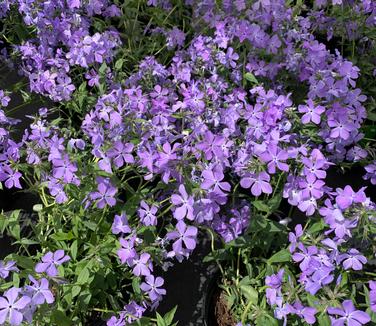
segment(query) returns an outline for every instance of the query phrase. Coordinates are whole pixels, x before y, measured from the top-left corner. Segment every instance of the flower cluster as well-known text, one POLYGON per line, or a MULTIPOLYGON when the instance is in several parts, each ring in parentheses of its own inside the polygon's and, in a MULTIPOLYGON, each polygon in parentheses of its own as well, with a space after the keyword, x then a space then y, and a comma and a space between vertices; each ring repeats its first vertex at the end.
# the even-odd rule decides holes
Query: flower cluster
MULTIPOLYGON (((358 283, 356 275, 364 270, 367 271, 369 260, 374 259, 374 243, 366 236, 373 233, 376 227, 375 222, 375 204, 371 202, 362 189, 356 192, 348 185, 343 189, 338 188, 331 199, 327 199, 324 206, 319 210, 323 218, 318 229, 313 226, 304 232, 300 224, 295 227, 295 232, 289 233, 290 249, 293 262, 299 265, 299 271, 298 286, 305 290, 296 298, 293 307, 297 302, 300 306, 305 297, 315 298, 315 304, 304 308, 306 312, 299 315, 291 306, 291 298, 287 299, 290 287, 296 286, 291 279, 284 285, 283 279, 284 269, 280 270, 278 274, 266 277, 265 283, 268 287, 266 294, 268 302, 273 307, 276 318, 286 320, 287 316, 296 314, 310 324, 315 323, 314 315, 320 311, 331 299, 328 291, 333 291, 340 296, 349 296, 347 282, 358 283), (351 274, 355 275, 352 280, 351 274)), ((342 324, 347 320, 347 325, 367 324, 370 320, 370 316, 365 312, 356 310, 351 300, 344 300, 342 309, 330 306, 327 310, 333 325, 342 324)), ((371 281, 370 302, 371 310, 374 295, 372 291, 373 283, 371 281)))
MULTIPOLYGON (((106 0, 84 1, 56 1, 45 3, 16 0, 7 1, 6 10, 12 5, 17 9, 27 27, 35 33, 34 37, 23 41, 15 50, 20 57, 22 73, 29 78, 31 91, 48 96, 55 101, 66 101, 70 99, 75 88, 72 79, 74 75, 72 71, 77 70, 76 66, 85 68, 96 67, 104 62, 110 62, 115 54, 115 50, 120 46, 120 38, 118 32, 114 29, 92 33, 94 17, 99 15, 107 19, 121 15, 120 8, 106 0)), ((9 11, 7 15, 12 16, 14 11, 9 11)), ((2 15, 7 14, 2 9, 2 15)))
MULTIPOLYGON (((342 272, 357 273, 367 267, 373 242, 368 239, 375 229, 375 206, 362 189, 355 191, 349 186, 334 190, 326 184, 327 171, 332 165, 369 160, 362 125, 367 117, 365 105, 367 98, 359 87, 360 69, 342 53, 327 46, 317 35, 321 8, 328 7, 327 1, 316 1, 312 10, 294 11, 285 0, 248 2, 224 0, 220 5, 215 0, 185 1, 192 12, 192 28, 148 26, 144 33, 161 34, 166 38, 166 49, 175 51, 163 65, 154 50, 140 61, 136 71, 122 71, 123 57, 111 65, 121 48, 123 33, 105 25, 103 19, 114 21, 121 16, 119 27, 127 24, 120 8, 108 0, 79 0, 37 1, 10 0, 0 2, 0 17, 21 19, 27 35, 14 48, 22 74, 29 78, 30 90, 61 103, 58 119, 52 120, 52 110, 41 108, 18 143, 12 140, 11 131, 16 122, 0 110, 0 180, 6 188, 21 188, 26 184, 39 192, 43 207, 40 217, 41 228, 45 225, 44 215, 58 217, 58 221, 44 232, 40 230, 42 250, 50 234, 61 250, 45 254, 35 268, 36 274, 45 273, 47 277, 36 280, 31 274, 26 290, 14 288, 4 294, 0 324, 8 318, 15 325, 30 319, 37 305, 54 301, 48 285, 59 273, 57 266, 69 261, 82 282, 66 291, 65 301, 71 308, 73 298, 83 291, 77 302, 91 301, 92 293, 85 298, 85 282, 99 285, 101 277, 113 285, 111 277, 117 272, 132 280, 131 285, 116 284, 124 289, 114 307, 120 304, 125 308, 107 321, 109 325, 125 325, 141 318, 146 310, 156 308, 166 293, 163 278, 157 275, 158 267, 167 270, 174 262, 189 258, 196 247, 200 227, 214 230, 227 245, 250 229, 252 219, 263 212, 266 218, 274 212, 282 199, 308 216, 321 215, 320 233, 304 232, 301 225, 289 236, 292 259, 299 267, 297 285, 305 295, 315 296, 334 286, 343 292, 342 309, 336 301, 329 309, 322 308, 325 297, 320 297, 315 307, 304 296, 292 298, 290 290, 296 286, 291 278, 285 282, 286 268, 265 279, 267 303, 274 308, 275 318, 287 320, 287 315, 302 319, 309 324, 316 323, 317 311, 328 313, 333 323, 367 323, 368 314, 356 310, 347 291, 342 289, 342 272), (64 251, 69 249, 75 261, 78 252, 89 257, 90 263, 73 264, 64 251), (82 111, 70 117, 71 107, 79 107, 82 111), (96 274, 96 278, 85 277, 89 270, 96 274), (81 243, 78 232, 85 232, 81 243), (86 79, 80 87, 75 84, 86 79)), ((167 17, 180 6, 172 7, 170 1, 149 0, 147 5, 169 11, 167 17)), ((376 9, 366 0, 356 7, 370 18, 376 9)), ((375 183, 375 162, 367 164, 365 178, 375 183)), ((4 278, 17 269, 12 261, 0 266, 4 278)), ((0 106, 6 108, 10 100, 9 93, 0 90, 0 106)), ((369 294, 372 310, 375 302, 375 284, 371 282, 369 294)), ((336 10, 342 2, 337 0, 331 6, 336 10)))
MULTIPOLYGON (((56 267, 69 260, 70 256, 64 255, 64 250, 57 250, 55 253, 49 252, 42 258, 42 262, 35 265, 35 271, 38 276, 37 280, 33 275, 28 275, 29 282, 23 288, 13 287, 6 290, 0 300, 0 324, 8 323, 13 326, 21 325, 24 322, 31 323, 33 319, 33 315, 39 306, 46 304, 52 304, 55 300, 52 290, 52 284, 54 280, 50 278, 59 275, 56 267), (46 271, 47 278, 42 275, 46 271)), ((0 261, 0 277, 6 279, 10 276, 10 272, 20 273, 14 261, 10 261, 6 262, 0 261)))

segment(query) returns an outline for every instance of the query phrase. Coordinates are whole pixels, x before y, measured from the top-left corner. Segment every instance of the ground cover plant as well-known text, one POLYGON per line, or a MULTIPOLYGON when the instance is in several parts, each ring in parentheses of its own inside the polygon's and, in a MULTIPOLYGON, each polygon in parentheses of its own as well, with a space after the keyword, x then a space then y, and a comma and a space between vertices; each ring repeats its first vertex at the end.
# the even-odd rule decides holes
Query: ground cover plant
POLYGON ((376 5, 369 1, 298 2, 283 1, 121 1, 91 0, 44 1, 0 0, 2 58, 3 65, 19 72, 23 81, 0 90, 0 179, 2 187, 37 193, 41 202, 34 206, 34 216, 26 218, 19 210, 1 213, 0 225, 2 232, 13 238, 17 249, 1 261, 0 324, 81 325, 107 319, 107 325, 172 325, 175 308, 163 316, 154 312, 166 294, 162 272, 195 254, 199 230, 207 232, 213 239, 213 251, 205 261, 216 261, 221 271, 221 279, 233 320, 239 324, 274 325, 283 324, 358 325, 374 322, 376 280, 374 271, 376 218, 375 205, 364 189, 330 187, 326 182, 328 170, 364 166, 364 178, 371 185, 375 183, 373 71, 376 5), (12 98, 18 93, 26 104, 37 100, 41 104, 37 114, 27 117, 29 126, 24 130, 17 129, 18 122, 11 113, 23 109, 23 104, 12 108, 12 98), (297 212, 303 213, 307 218, 296 220, 297 212), (219 239, 222 247, 215 249, 215 239, 219 239))

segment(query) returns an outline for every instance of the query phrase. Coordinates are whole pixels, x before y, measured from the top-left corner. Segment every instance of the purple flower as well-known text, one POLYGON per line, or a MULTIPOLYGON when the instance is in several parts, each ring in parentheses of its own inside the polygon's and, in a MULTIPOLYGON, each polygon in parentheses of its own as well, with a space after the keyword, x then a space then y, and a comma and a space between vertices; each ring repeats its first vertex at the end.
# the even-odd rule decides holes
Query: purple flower
POLYGON ((120 141, 116 141, 113 146, 107 153, 108 157, 113 159, 114 165, 118 168, 122 167, 125 163, 134 163, 134 158, 131 153, 132 153, 134 146, 133 144, 129 143, 124 143, 120 141))
POLYGON ((278 305, 282 304, 282 295, 281 290, 283 277, 284 273, 284 269, 280 269, 277 274, 273 274, 269 276, 266 276, 265 281, 266 286, 269 286, 266 290, 266 297, 269 304, 270 305, 278 304, 278 305))
POLYGON ((0 277, 4 279, 8 277, 10 272, 12 271, 19 272, 19 270, 16 265, 16 262, 14 261, 9 261, 5 263, 3 262, 5 261, 0 261, 0 277))
POLYGON ((250 188, 251 186, 251 193, 255 196, 260 196, 262 192, 263 193, 270 194, 272 193, 272 188, 269 182, 270 180, 270 175, 265 172, 261 172, 258 174, 248 174, 243 177, 240 182, 240 185, 244 188, 250 188))
POLYGON ((262 161, 269 164, 267 165, 268 169, 268 172, 272 174, 276 173, 276 168, 280 169, 279 170, 287 172, 289 170, 289 166, 285 163, 281 161, 285 161, 288 157, 288 153, 286 151, 282 150, 277 146, 272 144, 272 145, 268 146, 268 147, 267 151, 260 155, 259 156, 262 161))
POLYGON ((78 170, 76 165, 75 164, 70 162, 69 158, 66 154, 63 159, 54 159, 52 162, 54 167, 53 170, 53 177, 57 179, 62 179, 66 183, 71 183, 75 175, 74 173, 78 170))
POLYGON ((355 129, 354 125, 348 121, 347 117, 341 115, 336 119, 332 119, 328 120, 328 124, 332 129, 330 135, 330 137, 335 138, 340 138, 344 140, 346 140, 350 137, 350 133, 355 129))
POLYGON ((0 105, 3 107, 7 107, 10 101, 11 100, 9 96, 7 96, 3 90, 0 90, 0 105))
POLYGON ((131 237, 131 238, 127 240, 123 238, 120 238, 119 240, 121 247, 117 252, 118 256, 120 259, 122 264, 126 263, 130 266, 132 262, 135 257, 136 257, 137 253, 134 247, 135 239, 135 237, 131 237))
POLYGON ((360 254, 358 250, 354 249, 350 249, 348 252, 339 256, 339 261, 343 261, 343 266, 345 270, 351 269, 356 270, 362 270, 364 264, 368 263, 366 257, 360 254))
POLYGON ((323 187, 325 184, 325 182, 321 180, 317 180, 315 175, 313 174, 308 174, 308 175, 305 180, 304 180, 298 183, 301 189, 302 199, 307 199, 312 197, 316 199, 318 199, 322 197, 324 193, 323 191, 323 187))
POLYGON ((42 257, 42 262, 37 264, 35 267, 35 272, 40 273, 46 272, 47 275, 53 277, 58 275, 58 272, 56 266, 58 266, 64 263, 65 262, 70 260, 70 257, 67 255, 65 255, 64 250, 61 249, 54 252, 49 252, 42 257))
POLYGON ((193 197, 188 195, 185 188, 183 184, 182 183, 179 187, 179 189, 180 195, 174 194, 171 197, 171 202, 176 206, 180 205, 181 206, 175 208, 174 212, 174 216, 177 220, 181 220, 185 218, 185 217, 190 220, 194 220, 193 209, 194 200, 193 197))
POLYGON ((9 189, 14 187, 17 188, 22 189, 22 187, 19 180, 22 176, 20 172, 12 170, 9 166, 5 165, 6 166, 0 166, 0 181, 5 181, 5 187, 9 189))
POLYGON ((138 209, 138 214, 142 223, 146 226, 158 225, 157 224, 157 219, 156 214, 158 210, 157 206, 153 205, 150 208, 149 206, 145 201, 141 201, 140 204, 141 208, 138 209))
POLYGON ((298 205, 298 207, 301 211, 306 213, 307 216, 309 216, 313 215, 316 210, 317 206, 317 202, 315 198, 313 197, 311 197, 305 200, 301 200, 298 205))
POLYGON ((51 195, 55 197, 56 203, 60 204, 65 202, 69 199, 64 191, 64 187, 57 179, 53 179, 48 183, 48 187, 51 195))
POLYGON ((29 278, 32 283, 31 285, 28 285, 24 288, 26 289, 26 293, 31 299, 32 304, 36 305, 40 305, 46 302, 46 303, 50 304, 54 302, 54 297, 52 293, 49 288, 49 283, 47 279, 43 278, 39 281, 38 281, 30 275, 29 274, 29 278))
POLYGON ((211 169, 205 170, 202 172, 202 176, 204 180, 201 184, 201 188, 207 190, 212 189, 212 191, 221 196, 225 195, 224 191, 226 191, 227 192, 231 190, 231 185, 227 182, 221 182, 224 178, 223 170, 221 166, 218 164, 211 169))
POLYGON ((333 326, 341 326, 346 324, 348 326, 357 326, 361 325, 366 324, 371 320, 370 316, 366 313, 355 308, 353 302, 350 300, 345 300, 342 304, 342 308, 337 308, 329 307, 327 312, 331 315, 336 315, 340 318, 330 317, 333 326))
POLYGON ((111 230, 113 234, 126 233, 131 233, 131 228, 129 227, 127 217, 125 212, 123 212, 119 215, 115 215, 111 230))
POLYGON ((376 281, 370 281, 369 284, 370 288, 369 297, 370 303, 370 307, 372 311, 376 312, 376 281))
MULTIPOLYGON (((320 268, 316 268, 314 273, 307 279, 305 283, 305 287, 306 291, 313 295, 314 295, 325 285, 329 284, 334 280, 334 276, 331 274, 334 268, 330 267, 321 266, 320 268)), ((305 276, 304 273, 303 276, 305 276)))
POLYGON ((180 254, 185 251, 184 250, 183 245, 184 243, 185 248, 189 250, 193 250, 196 246, 196 239, 197 233, 198 231, 196 227, 192 226, 188 226, 181 220, 177 223, 176 227, 176 231, 169 232, 166 236, 167 239, 172 240, 176 240, 173 244, 173 251, 178 254, 180 254))
POLYGON ((297 252, 292 255, 292 259, 296 262, 300 262, 299 268, 300 266, 300 268, 303 272, 312 267, 314 267, 312 265, 316 266, 320 264, 315 264, 316 260, 312 260, 312 256, 316 254, 317 254, 318 250, 316 246, 310 246, 306 249, 304 245, 301 242, 298 246, 298 247, 301 251, 302 252, 297 252))
POLYGON ((366 196, 364 192, 364 188, 360 189, 358 192, 354 192, 351 186, 347 185, 343 190, 339 188, 337 189, 337 193, 336 202, 339 208, 343 210, 347 209, 349 207, 354 203, 360 203, 365 202, 366 198, 366 196))
POLYGON ((317 106, 316 107, 314 103, 311 98, 306 101, 307 105, 300 105, 299 104, 298 109, 300 113, 306 113, 302 116, 301 120, 303 124, 306 124, 312 121, 313 123, 318 124, 320 123, 322 113, 326 111, 324 107, 319 105, 317 106))
POLYGON ((288 305, 288 308, 290 313, 298 315, 300 318, 304 318, 305 321, 309 324, 314 324, 316 321, 315 315, 317 312, 316 308, 311 307, 307 307, 303 306, 301 302, 297 301, 292 305, 288 305))
POLYGON ((141 275, 145 276, 149 276, 152 269, 152 266, 150 260, 151 256, 147 253, 142 253, 140 257, 134 258, 132 262, 133 270, 133 274, 136 276, 141 276, 141 275))
POLYGON ((151 301, 155 302, 156 301, 160 301, 162 296, 166 294, 166 290, 162 288, 160 288, 164 283, 164 279, 161 277, 156 277, 156 279, 153 275, 149 275, 145 277, 146 283, 145 282, 141 283, 140 288, 145 292, 147 292, 151 300, 151 301))
POLYGON ((13 287, 4 293, 4 297, 0 297, 0 324, 4 324, 8 320, 11 325, 16 325, 16 326, 21 324, 23 320, 23 314, 20 312, 30 303, 31 299, 26 296, 22 296, 18 299, 21 289, 13 287))
POLYGON ((103 178, 98 178, 98 192, 91 193, 90 197, 94 200, 97 200, 97 207, 101 209, 105 207, 106 205, 113 206, 116 204, 116 200, 114 197, 117 192, 117 188, 112 185, 109 179, 103 178))
POLYGON ((85 77, 88 81, 88 85, 91 87, 95 86, 99 86, 99 76, 97 72, 93 69, 91 69, 91 70, 85 73, 85 77))
MULTIPOLYGON (((357 219, 350 220, 350 219, 344 217, 340 209, 329 209, 325 214, 325 221, 329 226, 332 232, 333 231, 334 231, 336 236, 341 239, 345 238, 345 236, 351 237, 351 229, 355 228, 357 225, 357 219)), ((323 211, 321 211, 322 215, 324 215, 323 211)))
POLYGON ((291 254, 292 253, 295 251, 299 238, 303 235, 303 231, 302 226, 303 225, 299 224, 295 226, 295 233, 291 232, 289 232, 289 236, 288 236, 290 244, 289 249, 291 254))

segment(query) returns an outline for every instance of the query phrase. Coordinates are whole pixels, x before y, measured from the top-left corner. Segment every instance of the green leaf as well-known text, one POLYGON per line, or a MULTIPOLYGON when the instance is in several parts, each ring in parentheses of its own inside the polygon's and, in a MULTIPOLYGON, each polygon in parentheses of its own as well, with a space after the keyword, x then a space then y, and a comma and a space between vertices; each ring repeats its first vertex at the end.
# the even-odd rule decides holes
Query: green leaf
POLYGON ((132 281, 132 287, 135 293, 137 294, 141 294, 140 286, 139 281, 139 279, 138 278, 134 278, 132 281))
POLYGON ((123 66, 124 60, 121 58, 117 60, 115 64, 115 69, 117 70, 121 70, 122 66, 123 66))
POLYGON ((175 307, 164 315, 164 319, 167 324, 167 325, 171 325, 173 321, 173 319, 177 309, 177 306, 175 306, 175 307))
POLYGON ((90 273, 88 269, 86 268, 84 268, 80 273, 78 276, 77 281, 78 284, 84 284, 88 282, 90 275, 90 273))
POLYGON ((43 205, 41 204, 35 204, 33 207, 33 211, 38 212, 42 211, 43 209, 43 205))
POLYGON ((20 225, 18 224, 11 223, 13 224, 9 226, 9 231, 12 236, 13 237, 18 240, 20 239, 20 225))
POLYGON ((51 318, 56 325, 59 326, 71 326, 72 324, 70 319, 66 316, 64 312, 59 310, 54 310, 52 314, 52 318, 51 318))
POLYGON ((249 302, 251 302, 256 305, 258 302, 258 293, 252 286, 243 284, 239 286, 244 296, 248 301, 249 302))
POLYGON ((72 240, 74 237, 72 232, 70 230, 68 233, 62 232, 58 232, 52 235, 51 234, 51 238, 57 241, 70 240, 72 240))
POLYGON ((253 200, 252 204, 254 207, 260 211, 268 213, 270 212, 270 207, 262 201, 258 200, 254 201, 253 200))
POLYGON ((318 324, 321 326, 330 326, 331 324, 329 317, 325 313, 323 314, 318 316, 318 324))
POLYGON ((270 264, 273 263, 277 263, 286 262, 290 261, 291 253, 286 249, 282 249, 271 257, 269 258, 267 262, 270 264))
POLYGON ((74 285, 72 288, 72 297, 76 297, 81 291, 81 286, 78 285, 74 285))
POLYGON ((157 326, 168 326, 161 315, 157 312, 156 314, 157 320, 157 326))
POLYGON ((320 220, 314 223, 308 230, 309 233, 313 234, 323 230, 325 227, 325 223, 323 219, 320 219, 320 220))
POLYGON ((78 240, 75 240, 72 244, 70 248, 71 252, 71 256, 73 260, 76 260, 78 248, 78 240))
POLYGON ((245 74, 244 77, 247 80, 254 84, 259 84, 258 80, 256 78, 252 73, 249 72, 245 74))

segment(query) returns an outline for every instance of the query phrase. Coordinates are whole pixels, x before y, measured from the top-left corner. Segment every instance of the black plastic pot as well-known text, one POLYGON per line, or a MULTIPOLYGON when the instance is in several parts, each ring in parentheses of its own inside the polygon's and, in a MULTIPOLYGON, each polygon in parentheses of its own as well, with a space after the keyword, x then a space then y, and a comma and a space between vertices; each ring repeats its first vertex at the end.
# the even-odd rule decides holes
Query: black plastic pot
POLYGON ((179 263, 178 262, 166 272, 162 274, 165 280, 165 287, 167 293, 157 310, 162 315, 171 310, 174 306, 178 305, 174 320, 179 321, 179 326, 196 326, 207 325, 208 303, 208 294, 214 283, 217 278, 218 271, 216 265, 202 262, 204 258, 210 251, 210 241, 205 234, 200 234, 197 247, 189 259, 179 263))
POLYGON ((220 273, 217 267, 215 271, 215 272, 211 278, 207 280, 206 289, 206 295, 204 299, 203 310, 203 314, 204 326, 218 326, 217 322, 215 319, 215 301, 216 295, 219 291, 220 273))

